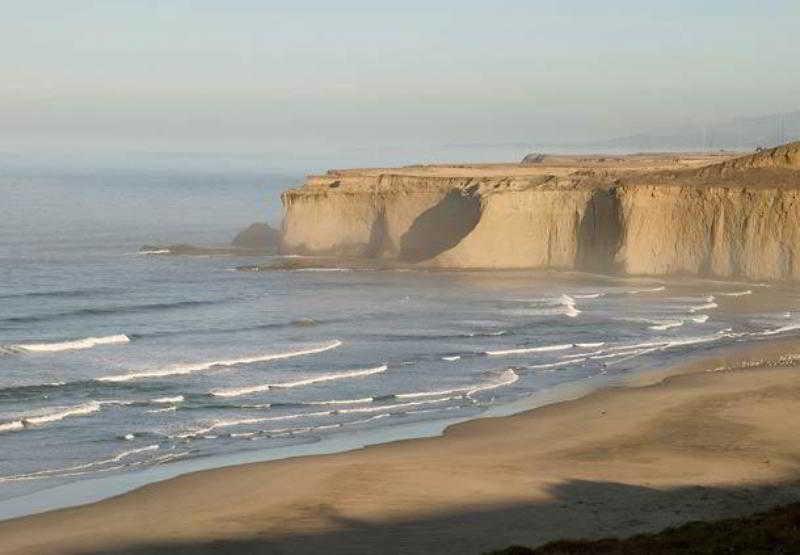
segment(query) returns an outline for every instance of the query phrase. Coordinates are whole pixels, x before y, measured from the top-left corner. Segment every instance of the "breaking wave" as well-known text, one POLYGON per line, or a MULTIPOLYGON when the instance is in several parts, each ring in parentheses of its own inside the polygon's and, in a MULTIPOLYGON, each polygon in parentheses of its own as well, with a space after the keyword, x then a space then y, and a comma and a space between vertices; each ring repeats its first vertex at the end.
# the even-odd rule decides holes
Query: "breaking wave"
POLYGON ((503 356, 512 355, 533 353, 558 351, 570 349, 574 347, 574 344, 561 344, 559 345, 541 346, 537 347, 519 348, 500 350, 485 351, 485 354, 491 356, 503 356))
POLYGON ((272 353, 236 359, 217 360, 191 364, 178 365, 156 370, 133 372, 127 374, 98 377, 96 381, 107 382, 122 382, 139 379, 189 374, 219 367, 225 367, 284 359, 301 356, 320 353, 337 348, 342 345, 341 341, 335 340, 322 346, 300 350, 280 353, 272 353))
POLYGON ((124 451, 111 458, 68 467, 48 470, 44 470, 31 473, 0 477, 0 482, 31 480, 53 477, 77 471, 91 469, 119 462, 136 454, 158 450, 160 445, 151 445, 145 447, 124 451))
POLYGON ((289 382, 282 382, 265 384, 235 388, 215 390, 210 393, 213 397, 235 397, 277 389, 281 389, 299 387, 317 383, 345 379, 363 377, 385 372, 389 366, 385 365, 372 368, 360 369, 342 372, 326 374, 289 382))
POLYGON ((574 318, 578 316, 582 312, 576 308, 576 302, 574 298, 565 294, 560 297, 559 302, 564 308, 564 315, 574 318))
POLYGON ((535 365, 528 365, 523 368, 527 369, 537 370, 542 369, 550 369, 562 367, 576 364, 582 362, 586 360, 585 358, 579 358, 550 363, 535 365))
POLYGON ((595 299, 601 297, 605 295, 605 293, 592 293, 588 294, 574 294, 571 296, 575 299, 595 299))
POLYGON ((110 400, 108 401, 91 401, 79 405, 64 407, 53 407, 51 412, 43 412, 21 417, 16 420, 4 423, 0 423, 0 432, 7 431, 17 431, 46 424, 63 420, 70 417, 84 416, 98 412, 106 405, 126 405, 133 404, 133 402, 125 401, 110 400))
POLYGON ((178 434, 172 437, 179 439, 185 439, 203 436, 218 429, 276 421, 292 420, 305 417, 313 417, 328 416, 332 414, 329 410, 324 412, 304 413, 286 415, 269 417, 257 417, 232 420, 221 420, 215 421, 206 427, 178 434))
POLYGON ((657 322, 652 325, 647 328, 655 331, 663 331, 674 328, 682 326, 685 322, 681 320, 674 320, 676 321, 671 321, 657 322))
POLYGON ((89 337, 76 340, 59 342, 18 344, 9 346, 9 350, 13 352, 17 352, 21 351, 42 353, 57 352, 75 350, 89 349, 99 345, 118 344, 128 343, 130 339, 127 335, 116 335, 97 337, 89 337))
POLYGON ((761 332, 760 335, 769 336, 784 333, 790 331, 794 331, 800 329, 800 323, 791 323, 793 324, 788 324, 774 329, 761 332))
POLYGON ((660 286, 656 287, 643 289, 640 289, 627 291, 628 294, 633 295, 644 293, 660 292, 666 290, 666 286, 660 286))
POLYGON ((703 311, 717 308, 718 304, 715 302, 715 298, 713 295, 705 298, 705 302, 702 304, 689 307, 689 311, 692 313, 700 312, 703 311))
POLYGON ((390 412, 416 406, 432 404, 439 404, 460 398, 462 396, 448 396, 435 399, 420 401, 414 401, 369 407, 362 407, 336 410, 329 414, 333 416, 339 414, 355 414, 381 412, 390 412))
POLYGON ((426 391, 418 392, 396 394, 392 397, 399 399, 411 399, 429 397, 434 397, 457 394, 469 396, 484 391, 511 385, 519 380, 519 375, 512 369, 508 369, 498 375, 497 379, 482 383, 477 385, 467 386, 443 390, 426 391))

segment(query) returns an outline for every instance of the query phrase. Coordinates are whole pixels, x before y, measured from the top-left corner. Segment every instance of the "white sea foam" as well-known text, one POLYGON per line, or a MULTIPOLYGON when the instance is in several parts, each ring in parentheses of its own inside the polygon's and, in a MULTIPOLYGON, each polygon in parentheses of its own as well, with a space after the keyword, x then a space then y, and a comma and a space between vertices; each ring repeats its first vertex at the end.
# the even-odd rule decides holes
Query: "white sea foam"
POLYGON ((151 398, 150 403, 157 404, 164 404, 179 403, 185 401, 184 396, 180 395, 179 396, 169 397, 164 397, 152 399, 151 398))
POLYGON ((449 362, 460 360, 461 358, 461 356, 445 356, 441 359, 445 361, 451 361, 449 362))
POLYGON ((605 352, 605 351, 601 349, 595 351, 563 355, 559 358, 564 359, 582 359, 594 355, 601 354, 605 352))
POLYGON ((301 356, 320 353, 337 348, 342 345, 342 341, 336 340, 322 346, 280 353, 271 353, 236 359, 218 360, 191 364, 177 365, 157 370, 133 372, 127 374, 106 376, 97 378, 97 381, 110 382, 122 382, 145 378, 163 377, 177 375, 184 375, 219 367, 225 367, 284 359, 301 356))
POLYGON ((177 410, 177 405, 173 405, 171 406, 159 409, 152 409, 144 412, 154 414, 161 413, 173 412, 177 410))
POLYGON ((645 354, 659 350, 664 350, 672 348, 718 341, 724 338, 733 336, 725 331, 721 331, 715 335, 678 338, 673 340, 658 342, 650 342, 631 345, 622 345, 607 348, 610 353, 589 357, 594 360, 623 357, 633 358, 645 354))
POLYGON ((667 288, 664 286, 658 286, 656 287, 643 289, 631 290, 627 292, 628 294, 635 295, 643 293, 660 292, 665 290, 667 288))
POLYGON ((153 249, 149 250, 141 250, 136 254, 145 255, 166 254, 170 254, 172 250, 168 249, 153 249))
MULTIPOLYGON (((382 419, 391 416, 391 413, 383 413, 374 415, 362 419, 345 422, 298 428, 285 428, 271 429, 247 432, 233 432, 228 435, 232 438, 236 438, 255 439, 259 436, 265 435, 274 437, 280 435, 284 436, 315 432, 363 424, 382 419)), ((326 413, 327 415, 334 416, 336 412, 326 413)))
POLYGON ((709 317, 709 316, 705 314, 694 317, 692 317, 691 320, 696 323, 704 323, 708 321, 709 317))
POLYGON ((69 417, 84 416, 98 412, 106 405, 130 405, 135 403, 132 401, 110 400, 104 401, 97 401, 93 400, 79 405, 62 407, 52 407, 48 409, 44 409, 40 412, 24 416, 13 422, 0 424, 0 432, 5 431, 14 431, 23 429, 29 427, 42 425, 63 420, 69 417))
POLYGON ((711 336, 704 336, 683 338, 669 341, 666 348, 678 347, 682 346, 699 344, 717 341, 728 336, 728 334, 722 333, 711 336))
POLYGON ((753 293, 752 290, 746 290, 742 291, 717 293, 722 296, 735 297, 750 295, 753 293))
POLYGON ((606 349, 609 351, 623 351, 627 350, 647 348, 666 345, 667 341, 662 341, 660 342, 648 342, 629 345, 621 345, 609 347, 606 349))
POLYGON ((125 335, 110 335, 112 336, 95 337, 91 337, 70 341, 46 343, 36 343, 12 345, 11 348, 29 352, 58 352, 72 350, 88 349, 100 345, 127 343, 131 340, 125 335))
POLYGON ((152 459, 151 464, 161 464, 187 456, 190 454, 190 451, 182 451, 184 452, 172 453, 168 453, 164 455, 159 456, 152 459))
POLYGON ((673 328, 682 326, 685 323, 681 320, 677 320, 673 321, 666 321, 654 323, 654 325, 649 326, 648 329, 656 331, 664 331, 673 328))
POLYGON ((536 370, 541 369, 549 369, 562 367, 576 364, 585 360, 585 358, 579 358, 575 359, 557 362, 535 365, 529 365, 524 367, 527 369, 532 369, 536 370))
POLYGON ((421 401, 416 401, 386 405, 382 405, 370 407, 343 409, 337 411, 333 414, 351 414, 368 413, 389 411, 389 412, 410 407, 431 404, 437 404, 447 402, 461 397, 459 396, 448 396, 446 397, 421 401))
POLYGON ((351 422, 343 423, 342 425, 350 426, 364 424, 385 418, 392 416, 388 413, 384 413, 382 414, 374 415, 363 419, 350 421, 351 422))
POLYGON ((12 421, 3 423, 0 423, 0 432, 16 431, 24 429, 24 424, 21 420, 12 421))
POLYGON ((111 458, 68 467, 39 471, 31 473, 0 477, 0 482, 13 481, 29 480, 46 478, 60 475, 65 476, 70 476, 76 474, 68 474, 76 471, 89 469, 103 466, 121 461, 131 456, 141 453, 158 450, 160 445, 152 445, 125 451, 124 451, 111 458))
POLYGON ((800 323, 791 323, 793 324, 788 324, 774 329, 765 331, 760 333, 760 335, 769 336, 800 329, 800 323))
POLYGON ((666 346, 666 343, 662 343, 652 348, 638 349, 634 349, 625 351, 619 351, 612 353, 589 357, 593 360, 598 360, 614 358, 626 357, 633 356, 637 356, 646 352, 650 352, 653 349, 658 349, 666 346))
POLYGON ((499 375, 497 380, 476 386, 472 388, 467 392, 467 396, 471 396, 477 393, 484 391, 491 390, 510 385, 518 381, 520 376, 512 369, 508 369, 499 375))
POLYGON ((576 294, 572 295, 573 298, 578 299, 595 299, 605 295, 603 294, 605 293, 594 293, 590 294, 576 294))
POLYGON ((245 387, 224 389, 212 391, 211 395, 219 397, 234 397, 276 389, 281 389, 299 387, 317 383, 343 379, 357 378, 385 372, 389 366, 383 365, 378 367, 363 369, 352 370, 343 372, 325 374, 291 382, 271 383, 245 387))
POLYGON ((689 307, 689 312, 694 313, 713 309, 718 307, 718 303, 714 302, 714 297, 712 296, 706 298, 706 302, 702 304, 689 307))
POLYGON ((582 312, 576 308, 576 302, 574 298, 568 295, 564 294, 559 299, 560 304, 564 307, 564 315, 574 318, 578 316, 582 312))
POLYGON ((599 347, 605 345, 605 342, 590 342, 588 343, 577 343, 573 344, 577 347, 582 348, 594 348, 599 347))
POLYGON ((522 348, 490 351, 485 351, 485 354, 491 356, 502 356, 522 354, 544 352, 548 352, 565 350, 573 348, 575 344, 562 344, 556 345, 522 348))
POLYGON ((617 359, 611 362, 606 364, 606 366, 611 366, 622 363, 637 357, 642 356, 662 349, 666 347, 655 347, 653 348, 640 350, 629 354, 629 356, 617 359))
POLYGON ((410 399, 430 397, 436 397, 461 394, 469 396, 482 391, 494 389, 512 384, 519 380, 519 377, 513 369, 508 369, 498 375, 496 379, 476 385, 466 386, 443 390, 404 393, 393 395, 398 399, 410 399))
POLYGON ((198 437, 202 437, 211 432, 218 429, 246 425, 257 424, 266 422, 292 420, 307 417, 313 417, 328 416, 332 414, 329 410, 324 412, 302 413, 288 415, 268 417, 257 417, 233 420, 220 420, 212 422, 209 426, 175 435, 174 438, 183 439, 198 437))
POLYGON ((102 407, 102 403, 96 401, 93 401, 80 405, 69 407, 64 407, 56 411, 40 415, 23 418, 22 420, 25 425, 39 425, 51 422, 59 421, 72 416, 81 416, 86 415, 100 411, 102 407))
POLYGON ((375 400, 371 397, 365 397, 367 398, 347 399, 340 399, 317 401, 310 401, 303 404, 309 405, 342 405, 359 404, 370 403, 375 400))
POLYGON ((538 299, 506 299, 510 302, 530 302, 541 303, 545 302, 551 305, 547 308, 525 308, 508 310, 504 312, 511 315, 528 316, 560 316, 577 317, 581 312, 576 306, 576 299, 569 295, 564 294, 557 298, 538 299))

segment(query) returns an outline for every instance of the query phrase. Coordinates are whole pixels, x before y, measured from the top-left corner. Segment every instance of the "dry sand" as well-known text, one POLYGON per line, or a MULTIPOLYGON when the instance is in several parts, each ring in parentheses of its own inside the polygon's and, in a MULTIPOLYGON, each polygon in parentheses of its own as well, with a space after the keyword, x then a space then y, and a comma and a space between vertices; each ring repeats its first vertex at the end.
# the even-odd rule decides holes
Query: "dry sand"
POLYGON ((665 380, 600 391, 582 398, 545 407, 510 417, 481 419, 449 428, 443 437, 399 442, 336 455, 309 457, 200 472, 152 485, 100 503, 0 523, 0 553, 72 553, 477 553, 514 544, 534 545, 560 538, 625 536, 690 521, 743 515, 800 498, 800 377, 793 358, 780 355, 800 351, 800 346, 785 340, 672 370, 665 380))

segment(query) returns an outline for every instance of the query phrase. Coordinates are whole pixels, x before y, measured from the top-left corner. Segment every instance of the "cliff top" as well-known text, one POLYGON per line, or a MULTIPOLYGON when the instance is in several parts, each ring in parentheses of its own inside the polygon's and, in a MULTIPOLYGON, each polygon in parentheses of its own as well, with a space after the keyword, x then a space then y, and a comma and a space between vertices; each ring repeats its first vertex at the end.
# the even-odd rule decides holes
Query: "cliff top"
POLYGON ((736 158, 737 153, 723 152, 719 153, 647 153, 623 155, 592 154, 580 155, 546 155, 541 162, 535 165, 515 163, 453 164, 413 165, 391 168, 370 168, 334 169, 321 176, 311 176, 325 179, 336 178, 371 177, 382 175, 393 175, 415 177, 477 177, 522 177, 544 175, 565 176, 579 170, 592 170, 622 172, 630 171, 643 172, 697 168, 736 158))
POLYGON ((518 163, 413 165, 394 168, 363 168, 330 170, 324 175, 310 176, 302 188, 289 191, 288 195, 312 193, 375 191, 422 191, 481 185, 496 189, 515 190, 544 185, 571 188, 599 187, 613 185, 662 185, 700 187, 716 186, 762 188, 800 188, 800 141, 748 155, 730 152, 708 153, 647 153, 624 155, 545 155, 536 164, 518 163))

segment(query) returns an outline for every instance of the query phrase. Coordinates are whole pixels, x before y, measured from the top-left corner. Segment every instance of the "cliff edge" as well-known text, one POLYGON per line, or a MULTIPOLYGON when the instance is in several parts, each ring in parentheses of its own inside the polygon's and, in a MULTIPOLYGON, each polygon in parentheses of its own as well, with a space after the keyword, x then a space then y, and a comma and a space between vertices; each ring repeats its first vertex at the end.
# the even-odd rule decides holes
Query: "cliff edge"
POLYGON ((726 154, 668 154, 617 156, 548 156, 539 164, 456 165, 331 171, 324 175, 310 177, 303 187, 287 191, 282 196, 285 212, 282 247, 284 253, 345 256, 384 259, 449 268, 550 268, 641 275, 667 275, 674 274, 767 280, 800 280, 800 142, 745 156, 726 154))

